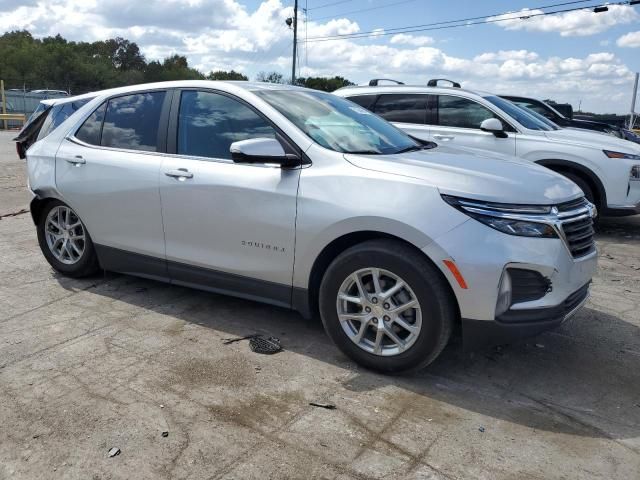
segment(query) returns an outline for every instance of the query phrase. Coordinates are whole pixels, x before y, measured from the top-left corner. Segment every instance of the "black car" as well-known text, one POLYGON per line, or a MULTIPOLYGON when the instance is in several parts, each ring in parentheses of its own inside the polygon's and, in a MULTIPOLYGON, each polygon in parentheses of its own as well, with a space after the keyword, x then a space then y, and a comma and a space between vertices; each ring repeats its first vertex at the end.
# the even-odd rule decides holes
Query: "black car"
POLYGON ((501 97, 519 105, 534 111, 545 117, 561 127, 566 127, 583 129, 607 133, 613 135, 619 138, 626 139, 640 144, 640 138, 636 135, 628 135, 627 130, 607 123, 588 120, 582 120, 569 118, 560 113, 552 106, 540 100, 528 97, 501 95, 501 97))
POLYGON ((16 143, 16 149, 18 156, 22 159, 26 158, 26 152, 29 147, 38 140, 44 138, 72 114, 91 100, 95 96, 87 94, 81 96, 69 98, 42 100, 39 104, 37 108, 31 115, 19 133, 17 137, 13 139, 16 143))

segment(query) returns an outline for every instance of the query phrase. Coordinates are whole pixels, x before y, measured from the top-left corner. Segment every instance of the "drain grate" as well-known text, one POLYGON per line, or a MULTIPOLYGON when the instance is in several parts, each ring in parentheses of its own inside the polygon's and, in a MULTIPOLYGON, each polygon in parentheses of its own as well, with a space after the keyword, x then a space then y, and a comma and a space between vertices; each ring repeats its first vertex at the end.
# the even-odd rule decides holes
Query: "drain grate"
POLYGON ((282 347, 278 338, 271 336, 267 338, 257 335, 250 338, 250 347, 252 351, 256 353, 267 354, 273 354, 281 351, 282 347))

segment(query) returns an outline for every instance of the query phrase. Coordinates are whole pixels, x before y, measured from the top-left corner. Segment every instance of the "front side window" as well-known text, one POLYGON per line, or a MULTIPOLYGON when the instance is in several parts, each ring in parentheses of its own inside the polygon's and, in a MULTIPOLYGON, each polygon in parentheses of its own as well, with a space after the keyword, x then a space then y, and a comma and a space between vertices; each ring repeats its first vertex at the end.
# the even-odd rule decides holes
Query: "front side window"
POLYGON ((231 159, 230 147, 233 142, 254 138, 275 138, 275 129, 262 117, 249 107, 237 100, 221 94, 204 91, 183 91, 181 95, 178 122, 177 154, 224 159, 231 159))
POLYGON ((460 97, 448 95, 438 95, 438 107, 437 124, 441 126, 445 126, 475 129, 480 129, 480 124, 485 120, 491 118, 498 118, 492 111, 472 100, 460 97))
POLYGON ((393 154, 422 148, 406 134, 383 119, 348 100, 323 92, 300 90, 260 90, 253 92, 277 110, 311 139, 323 147, 340 153, 381 154, 393 154))
POLYGON ((148 151, 157 151, 158 135, 160 115, 165 95, 164 91, 135 94, 112 98, 108 102, 104 119, 100 145, 108 147, 148 151))
POLYGON ((102 125, 106 108, 106 102, 98 107, 85 121, 74 136, 79 140, 91 145, 100 145, 100 140, 102 125))
POLYGON ((427 95, 415 94, 382 94, 375 105, 374 112, 387 120, 391 122, 396 122, 418 124, 424 124, 426 117, 426 109, 427 95))

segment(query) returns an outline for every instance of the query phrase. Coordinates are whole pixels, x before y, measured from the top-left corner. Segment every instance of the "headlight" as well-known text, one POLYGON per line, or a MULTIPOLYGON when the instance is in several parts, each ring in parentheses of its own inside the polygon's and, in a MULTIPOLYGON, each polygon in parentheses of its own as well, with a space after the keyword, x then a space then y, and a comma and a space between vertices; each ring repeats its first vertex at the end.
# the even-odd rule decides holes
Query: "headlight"
POLYGON ((609 158, 631 159, 632 160, 640 160, 640 155, 611 151, 607 150, 603 150, 603 153, 609 158))
POLYGON ((550 223, 536 222, 535 215, 543 216, 548 215, 552 207, 548 206, 503 204, 464 199, 447 195, 441 195, 447 203, 480 222, 499 231, 510 235, 541 238, 559 238, 556 231, 550 223))

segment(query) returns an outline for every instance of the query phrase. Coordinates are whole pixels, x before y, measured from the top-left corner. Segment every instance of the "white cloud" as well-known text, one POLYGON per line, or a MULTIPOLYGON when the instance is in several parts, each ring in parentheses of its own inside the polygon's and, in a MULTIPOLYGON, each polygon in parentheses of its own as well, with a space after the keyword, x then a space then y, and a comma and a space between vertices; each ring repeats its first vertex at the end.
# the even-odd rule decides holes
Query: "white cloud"
POLYGON ((406 34, 396 34, 391 37, 390 42, 392 44, 403 44, 417 46, 422 46, 429 45, 434 43, 434 38, 427 36, 417 36, 406 34))
MULTIPOLYGON (((395 78, 408 83, 425 84, 429 78, 445 77, 462 82, 464 86, 499 93, 521 93, 576 104, 582 99, 585 108, 597 111, 624 111, 627 107, 620 93, 629 90, 633 75, 625 64, 611 52, 594 50, 591 54, 565 57, 544 55, 540 52, 526 49, 489 51, 468 56, 450 54, 440 40, 436 49, 433 37, 400 34, 363 39, 304 43, 305 38, 357 33, 361 31, 359 24, 347 18, 300 23, 300 75, 342 76, 361 84, 372 78, 395 78)), ((251 78, 259 71, 277 70, 286 74, 290 70, 292 33, 284 21, 293 13, 283 0, 263 0, 255 10, 245 6, 245 0, 184 0, 178 5, 175 0, 145 0, 144 4, 129 0, 42 0, 18 7, 0 0, 1 27, 8 30, 26 28, 37 36, 60 34, 73 41, 92 41, 118 36, 137 42, 148 59, 160 59, 174 53, 185 54, 191 65, 204 72, 221 69, 241 71, 251 78), (180 14, 171 14, 171 6, 178 8, 180 14)), ((567 21, 565 30, 555 29, 562 35, 579 35, 594 27, 584 22, 572 23, 567 21)), ((554 30, 547 23, 543 28, 554 30)), ((510 29, 522 28, 513 24, 510 29)))
POLYGON ((637 21, 640 17, 633 7, 626 5, 609 5, 607 12, 595 13, 590 9, 586 9, 552 15, 538 15, 544 12, 538 9, 531 9, 525 8, 519 11, 492 17, 487 19, 508 30, 524 30, 534 32, 556 32, 563 36, 588 36, 603 32, 616 25, 626 24, 637 21))
POLYGON ((630 47, 635 48, 640 47, 640 31, 634 31, 636 32, 631 32, 624 35, 618 38, 616 42, 618 46, 623 47, 630 47))

